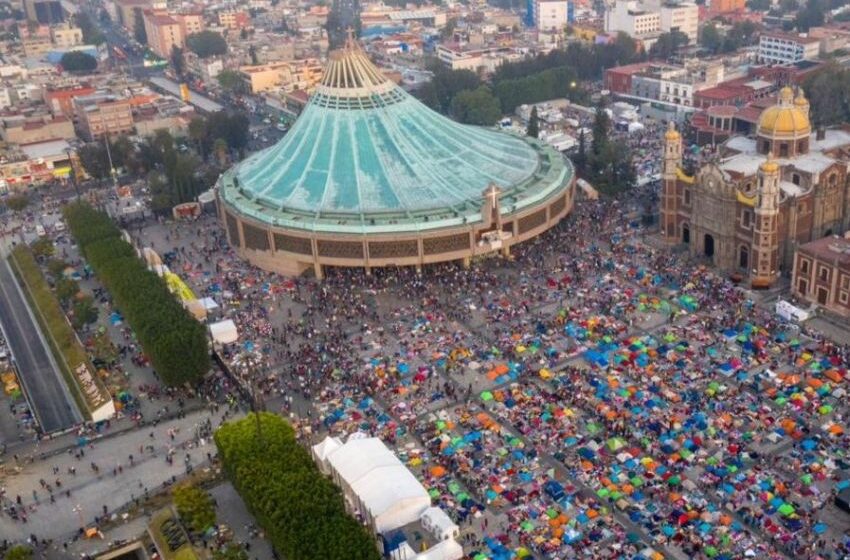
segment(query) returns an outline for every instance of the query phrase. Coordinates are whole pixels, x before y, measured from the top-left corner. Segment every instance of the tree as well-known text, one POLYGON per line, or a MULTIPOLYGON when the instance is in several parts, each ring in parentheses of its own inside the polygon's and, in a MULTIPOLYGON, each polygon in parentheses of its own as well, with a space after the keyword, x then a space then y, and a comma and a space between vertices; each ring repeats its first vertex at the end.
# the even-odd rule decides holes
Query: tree
POLYGON ((16 545, 9 548, 5 553, 4 560, 31 560, 33 556, 33 552, 31 548, 27 546, 23 545, 16 545))
POLYGON ((376 548, 374 540, 365 527, 346 512, 341 491, 331 480, 320 472, 306 450, 297 442, 293 428, 276 414, 262 412, 237 421, 227 423, 216 431, 214 437, 225 472, 280 556, 289 560, 377 560, 381 557, 376 548), (263 438, 257 437, 260 428, 263 438))
POLYGON ((526 132, 527 136, 535 138, 538 138, 539 134, 539 119, 538 115, 537 106, 535 105, 532 109, 529 120, 528 126, 526 132))
POLYGON ((56 281, 55 287, 56 295, 60 302, 64 305, 70 301, 80 292, 80 288, 78 282, 70 278, 62 277, 56 281))
POLYGON ((96 179, 104 179, 110 176, 110 169, 108 157, 105 146, 102 142, 87 143, 76 151, 80 162, 88 175, 96 179))
POLYGON ((222 70, 217 77, 217 81, 223 90, 230 93, 242 93, 245 89, 245 83, 239 73, 233 70, 222 70))
POLYGON ((220 33, 209 30, 205 30, 198 33, 192 34, 187 37, 186 42, 186 47, 202 59, 225 54, 227 51, 227 45, 226 41, 220 33))
POLYGON ((686 46, 689 41, 688 36, 684 33, 674 29, 673 31, 662 33, 657 40, 652 46, 649 53, 651 57, 667 59, 675 55, 681 47, 686 46))
POLYGON ((252 65, 258 65, 259 63, 259 59, 257 53, 256 47, 253 45, 251 45, 248 50, 252 65))
POLYGON ((449 18, 444 27, 440 31, 440 36, 441 40, 446 41, 451 39, 457 27, 458 22, 456 17, 452 17, 454 18, 449 18))
POLYGON ((700 33, 700 44, 704 48, 712 53, 718 53, 722 47, 723 41, 723 37, 713 22, 708 22, 702 29, 700 33))
POLYGON ((449 112, 452 100, 460 92, 466 90, 474 90, 480 86, 481 82, 477 74, 468 70, 449 70, 437 61, 436 65, 430 65, 430 69, 434 74, 431 80, 419 89, 418 94, 423 103, 436 110, 445 114, 449 112))
POLYGON ((811 27, 815 27, 823 25, 825 17, 825 8, 822 3, 822 0, 808 0, 805 7, 797 12, 795 20, 795 24, 798 30, 802 32, 807 32, 811 27))
POLYGON ((487 126, 492 126, 501 118, 502 114, 499 101, 486 86, 481 86, 474 90, 461 91, 452 99, 450 111, 452 117, 462 123, 487 126))
POLYGON ((36 257, 49 257, 55 254, 55 246, 52 240, 47 237, 40 237, 31 244, 31 250, 36 257))
POLYGON ((184 79, 185 69, 185 61, 183 49, 174 44, 172 48, 170 56, 170 63, 177 79, 181 81, 184 79))
MULTIPOLYGON (((64 218, 82 254, 103 285, 111 294, 115 307, 119 309, 136 335, 145 354, 150 360, 155 371, 165 384, 173 387, 196 382, 207 373, 210 363, 208 343, 204 327, 190 315, 171 293, 164 281, 137 257, 132 246, 121 238, 121 232, 106 213, 94 209, 86 203, 74 202, 63 206, 64 218)), ((82 318, 87 316, 83 309, 73 309, 82 318)))
POLYGON ((847 122, 850 118, 850 98, 846 95, 850 88, 850 72, 838 64, 831 62, 823 69, 808 77, 804 83, 804 89, 810 104, 811 121, 816 126, 827 126, 834 123, 847 122))
POLYGON ((25 194, 18 194, 16 195, 11 195, 6 198, 6 206, 12 211, 16 213, 20 213, 29 205, 30 201, 29 197, 25 194))
POLYGON ((74 300, 72 306, 71 311, 72 315, 71 320, 72 324, 75 329, 80 330, 87 325, 96 323, 98 315, 98 309, 95 305, 92 296, 85 295, 74 300))
POLYGON ((222 138, 217 138, 213 146, 213 152, 215 153, 221 167, 225 167, 229 161, 227 161, 228 155, 228 146, 226 141, 222 138))
POLYGON ((80 29, 82 33, 84 43, 87 44, 99 45, 105 42, 106 38, 99 28, 91 19, 91 18, 87 12, 80 10, 75 17, 77 25, 80 29))
POLYGON ((46 267, 49 273, 57 282, 64 277, 64 271, 68 266, 66 262, 60 259, 52 258, 48 260, 46 267))
POLYGON ((216 514, 215 507, 207 492, 192 485, 179 485, 173 491, 173 499, 178 513, 186 525, 195 533, 202 533, 215 524, 216 520, 216 514))
POLYGON ((97 59, 91 55, 81 51, 68 51, 60 58, 60 64, 65 71, 75 73, 84 73, 91 72, 97 68, 97 59))
POLYGON ((148 43, 146 30, 144 22, 144 16, 141 8, 136 6, 133 10, 133 34, 136 41, 143 45, 147 45, 148 43))

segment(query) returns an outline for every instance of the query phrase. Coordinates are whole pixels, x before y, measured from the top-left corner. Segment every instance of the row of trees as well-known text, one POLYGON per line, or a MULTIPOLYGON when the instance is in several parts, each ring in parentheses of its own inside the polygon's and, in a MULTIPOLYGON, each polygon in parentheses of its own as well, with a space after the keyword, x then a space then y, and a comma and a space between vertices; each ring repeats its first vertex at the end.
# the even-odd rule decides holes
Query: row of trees
POLYGON ((318 470, 305 449, 297 443, 293 429, 280 416, 270 413, 259 413, 238 421, 228 423, 217 430, 214 437, 224 469, 252 513, 263 528, 280 556, 289 560, 379 560, 380 556, 371 537, 363 526, 346 513, 342 496, 338 488, 318 470))
POLYGON ((577 86, 578 80, 599 79, 604 69, 621 64, 627 64, 640 59, 642 55, 637 50, 634 40, 621 33, 610 45, 588 45, 581 43, 572 43, 562 50, 557 50, 518 62, 501 64, 494 73, 489 84, 484 84, 476 73, 468 70, 448 70, 438 62, 430 63, 429 68, 434 74, 433 78, 416 92, 421 102, 466 124, 493 125, 503 113, 512 113, 517 106, 564 96, 576 102, 586 102, 586 92, 577 86))
POLYGON ((203 326, 191 316, 169 291, 164 281, 148 269, 136 255, 131 245, 122 239, 120 231, 107 215, 82 202, 76 202, 63 207, 63 214, 72 234, 89 264, 112 296, 116 305, 133 329, 146 355, 162 380, 168 385, 174 386, 197 382, 209 369, 210 363, 208 344, 203 326))

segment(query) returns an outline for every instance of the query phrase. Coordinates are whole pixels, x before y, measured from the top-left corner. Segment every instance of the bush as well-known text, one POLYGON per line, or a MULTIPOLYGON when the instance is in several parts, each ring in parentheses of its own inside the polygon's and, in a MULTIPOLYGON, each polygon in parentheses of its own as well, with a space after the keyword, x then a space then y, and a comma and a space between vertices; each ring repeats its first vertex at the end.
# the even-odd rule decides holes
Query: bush
POLYGON ((257 418, 253 415, 239 421, 227 423, 216 431, 214 438, 226 473, 259 523, 264 529, 280 556, 289 560, 378 560, 380 556, 372 538, 364 527, 346 513, 340 490, 318 470, 305 449, 297 443, 293 430, 281 417, 270 413, 260 413, 261 435, 257 434, 257 418))
POLYGON ((216 514, 214 505, 212 500, 206 492, 192 485, 183 485, 176 487, 173 491, 173 495, 174 503, 181 518, 194 532, 200 533, 215 525, 216 519, 216 514))
POLYGON ((5 554, 4 560, 29 560, 33 557, 33 553, 32 549, 27 546, 23 545, 15 545, 8 549, 5 554))
POLYGON ((67 205, 63 211, 70 230, 92 268, 136 334, 145 354, 163 381, 172 386, 196 382, 209 370, 210 362, 208 344, 204 327, 190 315, 171 293, 162 279, 147 269, 129 244, 122 239, 120 231, 106 214, 94 209, 86 203, 78 202, 67 205))

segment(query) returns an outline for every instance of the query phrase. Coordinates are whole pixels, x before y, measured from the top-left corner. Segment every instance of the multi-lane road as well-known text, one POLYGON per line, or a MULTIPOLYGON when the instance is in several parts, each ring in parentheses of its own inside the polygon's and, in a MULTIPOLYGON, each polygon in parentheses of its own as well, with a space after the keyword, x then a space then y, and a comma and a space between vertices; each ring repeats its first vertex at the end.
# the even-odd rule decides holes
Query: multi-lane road
POLYGON ((65 429, 81 422, 81 416, 67 388, 42 334, 38 328, 34 317, 6 259, 0 252, 0 321, 8 343, 18 368, 20 380, 38 422, 44 432, 49 433, 65 429))

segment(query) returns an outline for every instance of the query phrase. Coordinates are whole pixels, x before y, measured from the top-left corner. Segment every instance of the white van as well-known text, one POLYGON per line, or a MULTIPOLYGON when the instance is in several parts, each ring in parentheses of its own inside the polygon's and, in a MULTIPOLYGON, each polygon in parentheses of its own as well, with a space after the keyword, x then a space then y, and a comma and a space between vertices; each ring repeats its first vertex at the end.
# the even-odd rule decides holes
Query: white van
POLYGON ((46 235, 46 231, 43 225, 41 224, 36 224, 35 228, 36 234, 40 237, 42 237, 46 235))

